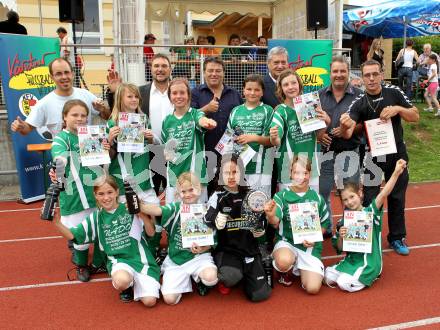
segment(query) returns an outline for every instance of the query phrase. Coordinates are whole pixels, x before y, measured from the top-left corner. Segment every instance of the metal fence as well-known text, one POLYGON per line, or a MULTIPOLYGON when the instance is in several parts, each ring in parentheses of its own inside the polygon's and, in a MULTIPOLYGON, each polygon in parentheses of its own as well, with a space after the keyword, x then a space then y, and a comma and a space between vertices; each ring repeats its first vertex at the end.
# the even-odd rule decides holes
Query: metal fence
MULTIPOLYGON (((265 75, 267 71, 267 48, 254 46, 238 47, 221 46, 173 45, 81 45, 77 45, 67 45, 71 50, 71 56, 68 60, 73 61, 73 47, 76 46, 77 56, 77 62, 75 68, 75 85, 88 89, 98 96, 105 98, 106 78, 108 71, 113 69, 119 72, 123 80, 132 82, 140 85, 152 80, 150 66, 151 58, 153 54, 148 52, 150 49, 144 47, 152 46, 154 54, 160 53, 167 55, 170 59, 172 70, 172 77, 184 77, 189 80, 191 87, 204 83, 203 64, 206 57, 211 56, 219 56, 225 63, 225 73, 224 82, 229 86, 241 91, 244 78, 249 74, 254 73, 265 75), (89 48, 94 48, 94 54, 86 53, 89 48), (113 55, 114 60, 113 65, 110 56, 113 55)), ((346 54, 350 58, 350 49, 334 49, 334 53, 346 54)), ((0 105, 4 105, 3 91, 0 85, 0 105)))

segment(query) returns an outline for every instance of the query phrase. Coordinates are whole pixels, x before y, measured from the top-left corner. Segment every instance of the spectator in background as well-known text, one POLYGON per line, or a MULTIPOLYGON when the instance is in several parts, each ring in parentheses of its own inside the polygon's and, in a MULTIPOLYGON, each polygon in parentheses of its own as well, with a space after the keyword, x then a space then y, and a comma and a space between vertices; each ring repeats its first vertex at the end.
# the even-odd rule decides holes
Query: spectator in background
MULTIPOLYGON (((254 58, 255 61, 257 61, 256 67, 256 71, 260 74, 264 76, 268 73, 266 62, 267 60, 268 49, 266 48, 263 49, 259 48, 260 49, 255 49, 254 58)), ((258 46, 267 47, 267 39, 263 36, 258 36, 256 45, 258 46)))
POLYGON ((396 58, 396 64, 400 60, 398 59, 403 58, 403 65, 399 68, 398 73, 398 83, 399 87, 403 90, 408 98, 411 99, 412 91, 413 62, 418 60, 417 52, 413 48, 413 44, 414 44, 413 40, 409 39, 406 42, 406 47, 400 50, 396 58))
POLYGON ((361 89, 365 88, 363 86, 363 84, 362 79, 360 77, 356 77, 356 76, 352 78, 351 77, 350 84, 353 88, 354 87, 361 89))
POLYGON ((381 38, 377 38, 373 40, 369 50, 367 54, 367 60, 371 60, 372 59, 378 61, 381 66, 383 72, 384 70, 384 61, 383 63, 384 57, 384 52, 381 48, 382 46, 382 42, 381 38))
MULTIPOLYGON (((145 65, 145 78, 147 82, 148 82, 152 81, 151 68, 151 59, 152 59, 154 55, 154 51, 152 47, 150 46, 144 46, 143 49, 143 58, 145 65)), ((153 33, 151 33, 145 35, 144 40, 144 44, 147 45, 154 45, 156 38, 153 33)))
POLYGON ((433 52, 431 46, 432 45, 428 43, 423 45, 423 52, 419 57, 417 62, 418 64, 418 68, 417 70, 419 74, 419 76, 424 77, 428 77, 428 69, 429 71, 428 59, 431 54, 433 54, 437 56, 437 60, 440 61, 440 58, 437 53, 433 52))
MULTIPOLYGON (((257 44, 255 45, 263 47, 267 47, 267 39, 263 36, 259 36, 257 39, 257 44)), ((267 55, 268 51, 267 48, 265 49, 257 49, 257 55, 267 55)))
POLYGON ((17 12, 10 10, 7 14, 7 20, 3 21, 0 22, 0 33, 18 34, 27 35, 27 30, 24 26, 19 23, 19 16, 17 12))
MULTIPOLYGON (((241 52, 239 48, 224 48, 222 52, 222 59, 225 60, 231 60, 242 57, 241 56, 241 52)), ((239 46, 240 44, 240 37, 236 34, 231 34, 229 38, 228 45, 233 46, 239 46)))
MULTIPOLYGON (((193 47, 176 47, 171 49, 172 54, 177 54, 177 59, 178 61, 173 70, 173 77, 184 77, 190 80, 195 79, 195 70, 191 68, 196 66, 194 62, 197 57, 197 50, 193 47)), ((186 37, 184 40, 184 45, 194 45, 194 37, 186 37)))
MULTIPOLYGON (((207 36, 208 45, 209 44, 213 46, 216 44, 216 40, 214 36, 207 36)), ((214 48, 211 48, 211 55, 213 56, 217 56, 219 53, 218 49, 214 48)))
POLYGON ((73 44, 73 42, 68 36, 67 30, 64 27, 60 26, 56 31, 57 34, 60 40, 60 57, 61 57, 67 60, 73 65, 74 65, 74 54, 73 49, 70 48, 64 45, 69 44, 73 44))

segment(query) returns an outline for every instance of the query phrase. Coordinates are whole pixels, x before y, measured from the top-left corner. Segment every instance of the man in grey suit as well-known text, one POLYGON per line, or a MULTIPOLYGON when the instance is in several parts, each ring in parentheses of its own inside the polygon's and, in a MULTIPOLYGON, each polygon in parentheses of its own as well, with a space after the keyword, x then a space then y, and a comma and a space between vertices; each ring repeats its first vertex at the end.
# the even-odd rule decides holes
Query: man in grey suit
POLYGON ((281 103, 276 95, 276 81, 281 72, 285 70, 289 67, 288 62, 288 52, 284 47, 278 46, 273 48, 269 51, 267 59, 268 73, 264 77, 264 83, 265 87, 263 97, 262 99, 263 103, 267 104, 274 108, 281 103))

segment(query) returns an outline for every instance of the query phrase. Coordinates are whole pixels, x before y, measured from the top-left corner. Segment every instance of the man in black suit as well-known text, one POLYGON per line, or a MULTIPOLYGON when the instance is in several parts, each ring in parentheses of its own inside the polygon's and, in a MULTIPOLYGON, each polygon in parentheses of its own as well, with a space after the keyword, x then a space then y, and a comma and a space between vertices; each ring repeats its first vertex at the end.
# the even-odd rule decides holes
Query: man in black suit
MULTIPOLYGON (((154 145, 150 145, 150 168, 154 173, 153 177, 154 189, 158 196, 160 187, 166 188, 165 164, 166 164, 163 153, 163 146, 159 146, 162 126, 163 121, 167 115, 173 113, 173 107, 170 102, 167 93, 170 80, 171 70, 171 64, 169 59, 166 55, 160 54, 155 54, 151 60, 151 71, 153 81, 139 87, 140 94, 142 99, 141 105, 141 109, 149 118, 154 136, 154 145)), ((108 102, 111 110, 113 108, 114 100, 114 94, 121 81, 117 72, 111 71, 107 77, 109 83, 107 97, 108 102)))
POLYGON ((284 47, 278 46, 273 48, 269 51, 267 59, 268 73, 264 77, 264 83, 265 87, 263 97, 262 99, 263 103, 267 104, 274 108, 281 103, 276 95, 276 81, 281 72, 289 68, 288 61, 288 52, 284 47))

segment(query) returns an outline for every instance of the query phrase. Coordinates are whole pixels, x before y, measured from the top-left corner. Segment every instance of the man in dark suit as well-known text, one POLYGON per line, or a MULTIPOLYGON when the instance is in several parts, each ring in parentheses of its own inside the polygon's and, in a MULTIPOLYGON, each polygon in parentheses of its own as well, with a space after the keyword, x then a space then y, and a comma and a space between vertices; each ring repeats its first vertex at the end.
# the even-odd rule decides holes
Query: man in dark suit
POLYGON ((263 97, 262 99, 263 103, 267 104, 274 108, 281 103, 276 95, 276 81, 281 72, 285 70, 289 67, 288 62, 288 52, 284 47, 278 46, 273 48, 269 51, 267 59, 268 73, 264 77, 264 83, 265 87, 263 97))
POLYGON ((7 14, 7 20, 3 21, 0 22, 0 33, 20 34, 27 35, 27 29, 22 25, 18 23, 19 21, 19 16, 16 12, 11 10, 7 14))
MULTIPOLYGON (((151 71, 153 81, 139 87, 139 89, 142 100, 141 110, 148 116, 154 136, 154 145, 150 145, 150 168, 154 173, 153 177, 154 189, 158 196, 160 187, 166 188, 165 164, 166 164, 163 154, 163 146, 159 146, 162 126, 163 121, 167 115, 173 113, 173 107, 170 102, 167 93, 170 80, 171 70, 171 64, 169 58, 162 54, 155 54, 151 60, 151 71)), ((121 81, 117 72, 112 71, 108 74, 107 79, 109 84, 107 98, 110 108, 113 109, 114 99, 114 94, 121 81)))

